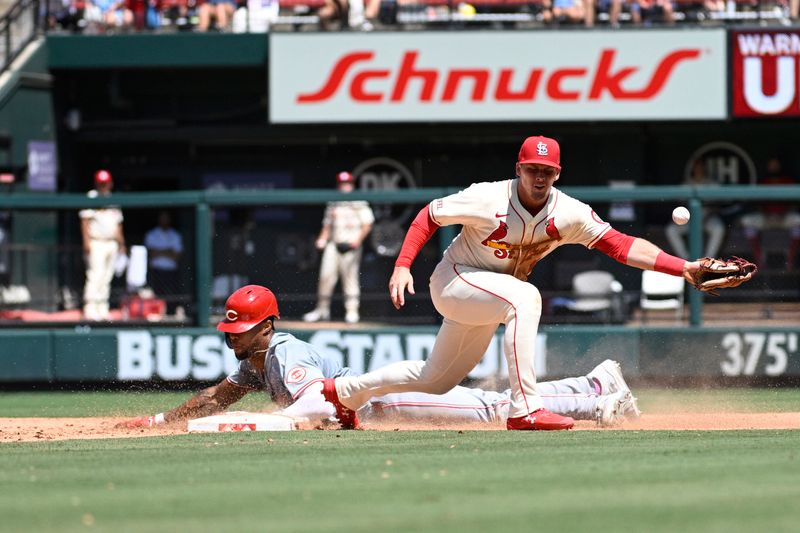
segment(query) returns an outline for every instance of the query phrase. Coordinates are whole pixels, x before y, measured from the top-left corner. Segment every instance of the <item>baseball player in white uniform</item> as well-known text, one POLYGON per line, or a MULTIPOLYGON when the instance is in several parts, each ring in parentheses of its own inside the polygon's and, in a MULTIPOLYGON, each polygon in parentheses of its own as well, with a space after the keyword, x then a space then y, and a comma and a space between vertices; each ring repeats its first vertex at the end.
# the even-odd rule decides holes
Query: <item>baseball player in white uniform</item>
MULTIPOLYGON (((337 409, 321 395, 324 379, 354 375, 353 371, 335 360, 322 356, 315 347, 289 334, 275 331, 274 322, 279 316, 277 301, 270 289, 256 285, 249 285, 236 290, 226 301, 226 318, 216 326, 225 333, 227 343, 240 361, 238 368, 217 385, 205 390, 176 409, 152 416, 141 417, 121 423, 126 427, 142 427, 212 414, 222 410, 252 391, 267 392, 285 415, 320 423, 335 418, 337 409)), ((415 392, 391 394, 370 399, 358 413, 365 420, 403 419, 445 422, 501 422, 506 419, 510 403, 510 391, 496 392, 458 386, 441 396, 415 392)), ((626 417, 638 417, 639 413, 636 403, 617 363, 607 359, 585 376, 538 384, 543 402, 550 410, 569 414, 579 419, 594 420, 601 426, 617 425, 626 417)))
POLYGON ((667 254, 647 240, 622 234, 598 217, 591 207, 553 188, 561 173, 559 144, 549 137, 528 137, 522 145, 515 168, 517 178, 508 180, 475 184, 451 196, 434 200, 419 212, 408 231, 389 283, 390 298, 398 310, 405 304, 405 291, 415 294, 410 266, 421 248, 441 225, 461 224, 463 228, 444 253, 430 280, 430 292, 435 307, 444 318, 433 349, 426 361, 404 361, 358 376, 347 376, 324 380, 323 395, 337 407, 337 416, 344 427, 357 427, 357 412, 370 398, 391 393, 413 391, 441 394, 455 387, 479 361, 485 352, 499 324, 505 323, 504 352, 508 365, 511 391, 507 428, 513 430, 554 430, 572 428, 574 419, 549 412, 537 387, 533 364, 536 338, 541 311, 541 297, 535 286, 526 281, 534 266, 556 248, 566 244, 578 244, 599 250, 622 263, 642 269, 654 270, 688 278, 700 265, 667 254))
MULTIPOLYGON (((344 295, 345 319, 346 323, 355 323, 359 322, 360 288, 359 278, 362 253, 362 243, 371 230, 374 222, 374 214, 366 201, 339 201, 327 203, 321 230, 316 242, 316 248, 323 250, 319 276, 318 299, 316 308, 303 316, 304 321, 313 322, 330 319, 330 306, 334 287, 340 278, 344 295)), ((337 176, 337 186, 340 192, 349 193, 354 190, 355 183, 354 176, 348 172, 339 172, 337 176)))
MULTIPOLYGON (((114 266, 117 255, 126 253, 125 241, 122 228, 123 216, 119 208, 110 206, 97 208, 84 209, 79 212, 84 255, 86 262, 86 280, 84 290, 84 318, 95 321, 109 320, 109 302, 110 286, 114 273, 114 266)), ((95 174, 95 189, 88 192, 88 197, 109 196, 114 184, 109 170, 98 170, 95 174)))

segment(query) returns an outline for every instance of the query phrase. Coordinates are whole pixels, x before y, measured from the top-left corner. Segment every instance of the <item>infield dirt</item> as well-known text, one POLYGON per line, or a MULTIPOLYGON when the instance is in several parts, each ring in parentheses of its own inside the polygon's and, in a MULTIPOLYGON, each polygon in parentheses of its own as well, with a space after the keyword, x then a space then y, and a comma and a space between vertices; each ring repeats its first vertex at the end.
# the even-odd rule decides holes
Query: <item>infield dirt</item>
MULTIPOLYGON (((0 443, 84 439, 125 438, 183 434, 187 432, 185 423, 147 428, 132 429, 116 428, 115 424, 126 419, 117 417, 85 417, 81 418, 0 418, 0 443)), ((638 421, 625 423, 621 426, 608 429, 629 430, 694 430, 800 429, 800 412, 752 413, 716 412, 712 413, 660 414, 645 414, 638 421)), ((505 430, 501 425, 481 424, 427 423, 400 421, 383 421, 364 424, 364 431, 440 430, 505 430)), ((574 429, 606 431, 589 421, 578 421, 574 429)))

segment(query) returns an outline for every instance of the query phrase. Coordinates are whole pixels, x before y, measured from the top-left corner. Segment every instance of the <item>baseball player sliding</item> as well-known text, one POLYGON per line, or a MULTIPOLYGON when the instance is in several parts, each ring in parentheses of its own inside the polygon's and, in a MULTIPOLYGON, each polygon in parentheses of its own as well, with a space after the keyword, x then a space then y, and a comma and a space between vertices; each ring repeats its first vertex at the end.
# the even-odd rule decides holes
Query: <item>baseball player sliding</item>
MULTIPOLYGON (((320 423, 335 418, 336 408, 321 395, 324 379, 354 375, 353 370, 341 366, 338 361, 322 356, 313 346, 290 335, 275 330, 275 321, 279 316, 277 300, 270 290, 262 286, 250 285, 236 290, 227 300, 225 319, 216 327, 225 333, 226 340, 240 362, 237 370, 216 385, 204 390, 177 408, 152 416, 141 417, 123 422, 121 426, 132 428, 142 427, 210 415, 223 410, 252 391, 266 391, 282 409, 281 414, 320 423)), ((585 376, 538 384, 542 400, 549 410, 569 414, 579 419, 596 420, 602 427, 618 424, 626 417, 636 417, 640 412, 616 362, 606 360, 585 376)), ((387 395, 370 399, 358 413, 365 419, 398 417, 415 420, 428 420, 464 422, 491 422, 505 420, 510 403, 510 392, 492 392, 458 386, 442 395, 409 392, 387 395)))
MULTIPOLYGON (((434 200, 420 211, 407 233, 389 283, 390 298, 398 310, 405 304, 405 290, 414 295, 414 283, 410 268, 419 251, 440 226, 460 224, 464 227, 446 250, 430 279, 430 293, 435 307, 444 318, 433 349, 426 361, 402 361, 360 376, 343 376, 323 382, 323 395, 337 407, 337 416, 345 427, 357 427, 358 421, 356 411, 372 397, 398 392, 413 391, 444 393, 457 385, 482 358, 499 324, 505 323, 504 352, 508 365, 511 393, 507 424, 509 430, 558 430, 572 428, 573 418, 549 412, 536 382, 533 361, 542 303, 539 290, 526 280, 536 264, 559 246, 577 244, 596 249, 622 263, 645 270, 654 270, 685 278, 699 288, 699 279, 694 275, 701 269, 701 261, 688 261, 669 255, 647 240, 620 233, 598 217, 591 207, 565 194, 554 187, 561 173, 559 144, 552 138, 535 136, 525 139, 519 152, 515 179, 475 184, 455 194, 434 200)), ((737 283, 750 279, 752 268, 737 283)))

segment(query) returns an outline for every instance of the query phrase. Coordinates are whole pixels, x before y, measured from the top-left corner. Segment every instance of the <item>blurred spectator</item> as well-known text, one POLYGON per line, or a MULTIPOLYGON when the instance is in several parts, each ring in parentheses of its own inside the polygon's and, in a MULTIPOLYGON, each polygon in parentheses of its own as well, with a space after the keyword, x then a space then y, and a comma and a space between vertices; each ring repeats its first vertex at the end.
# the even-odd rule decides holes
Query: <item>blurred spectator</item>
POLYGON ((585 15, 584 22, 586 27, 593 27, 595 20, 596 0, 584 0, 584 7, 585 15))
POLYGON ((586 15, 586 11, 583 0, 553 0, 552 9, 552 16, 555 22, 574 24, 585 22, 586 15))
POLYGON ((85 25, 84 17, 87 3, 86 0, 47 0, 46 5, 42 7, 47 16, 46 25, 48 29, 54 29, 58 27, 71 31, 77 31, 82 30, 85 25))
MULTIPOLYGON (((129 28, 133 26, 133 12, 125 8, 126 0, 91 0, 90 4, 99 10, 99 21, 103 24, 103 29, 111 29, 124 27, 129 28)), ((92 9, 92 18, 97 18, 98 16, 92 9)))
MULTIPOLYGON (((340 277, 344 294, 345 321, 349 323, 359 322, 360 288, 360 266, 363 241, 370 232, 374 221, 374 214, 366 201, 339 201, 328 203, 324 214, 322 227, 316 242, 316 247, 323 251, 319 276, 318 299, 316 308, 303 316, 304 321, 311 322, 330 319, 330 309, 333 290, 340 277)), ((355 182, 353 175, 349 172, 339 172, 337 176, 337 187, 340 192, 350 193, 354 190, 355 182)))
MULTIPOLYGON (((79 212, 84 255, 86 262, 86 280, 84 290, 84 318, 95 321, 109 320, 109 304, 110 286, 114 273, 115 262, 118 254, 126 254, 126 249, 122 226, 123 218, 121 210, 116 207, 109 206, 84 209, 79 212)), ((110 196, 113 185, 112 175, 106 170, 98 170, 95 174, 95 189, 89 191, 88 197, 110 196)))
POLYGON ((197 4, 196 0, 161 0, 161 18, 170 21, 170 24, 179 28, 187 28, 191 26, 192 14, 197 12, 197 4))
POLYGON ((213 19, 216 29, 221 32, 228 31, 236 5, 236 0, 208 0, 199 7, 198 15, 199 17, 197 31, 209 31, 213 19))
POLYGON ((607 11, 609 16, 609 25, 613 28, 619 28, 619 20, 624 0, 588 0, 593 3, 590 7, 591 15, 587 15, 587 26, 594 26, 595 9, 599 11, 607 11))
POLYGON ((279 14, 279 0, 249 0, 245 3, 241 3, 234 13, 233 17, 232 28, 234 33, 243 33, 247 32, 256 33, 261 33, 269 31, 270 25, 275 22, 279 14))
POLYGON ((354 29, 359 29, 363 31, 372 31, 376 26, 380 12, 381 6, 381 0, 361 0, 363 7, 363 16, 359 13, 351 13, 350 20, 350 26, 354 29))
POLYGON ((672 0, 631 0, 631 19, 634 24, 641 25, 643 22, 648 24, 656 20, 665 24, 674 24, 674 12, 672 0))
MULTIPOLYGON (((787 272, 794 269, 797 252, 800 248, 800 214, 797 209, 796 203, 790 204, 783 202, 765 202, 758 204, 759 210, 743 215, 740 221, 752 251, 755 264, 764 265, 766 258, 762 249, 761 235, 764 229, 778 229, 789 230, 789 242, 785 265, 787 272)), ((776 157, 768 159, 766 173, 760 181, 760 185, 795 185, 795 180, 783 171, 780 159, 776 157)))
POLYGON ((125 0, 125 10, 131 13, 130 17, 132 26, 138 31, 142 31, 146 28, 151 29, 156 29, 160 27, 161 23, 161 0, 125 0))
POLYGON ((330 29, 333 22, 338 22, 339 28, 342 29, 349 27, 349 4, 348 0, 325 0, 324 5, 318 10, 317 15, 320 20, 320 25, 325 29, 330 29))
POLYGON ((148 263, 148 283, 157 297, 164 298, 167 302, 167 311, 172 315, 176 306, 175 296, 181 294, 180 279, 178 267, 178 261, 183 251, 182 237, 172 226, 171 216, 168 211, 161 211, 158 216, 158 225, 146 233, 144 243, 147 249, 148 263))
MULTIPOLYGON (((725 236, 725 225, 715 209, 705 206, 703 210, 703 220, 706 234, 704 257, 716 257, 719 251, 725 236)), ((690 258, 688 247, 684 240, 689 230, 689 224, 681 225, 669 224, 666 229, 666 236, 675 253, 680 257, 686 259, 690 258)), ((696 186, 719 185, 707 175, 705 160, 697 159, 693 164, 690 174, 684 182, 684 185, 696 186)))

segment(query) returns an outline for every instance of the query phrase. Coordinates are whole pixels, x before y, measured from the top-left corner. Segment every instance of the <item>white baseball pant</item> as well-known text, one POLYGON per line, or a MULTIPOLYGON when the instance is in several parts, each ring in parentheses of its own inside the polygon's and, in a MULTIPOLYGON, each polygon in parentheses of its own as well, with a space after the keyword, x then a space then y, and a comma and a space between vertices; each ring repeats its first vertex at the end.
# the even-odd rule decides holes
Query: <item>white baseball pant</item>
MULTIPOLYGON (((438 421, 500 423, 507 419, 511 394, 510 390, 499 392, 459 386, 442 395, 413 392, 389 394, 372 399, 359 413, 363 421, 367 422, 374 419, 395 419, 417 421, 438 421)), ((542 398, 543 404, 547 410, 582 420, 594 420, 596 412, 597 402, 600 397, 586 376, 539 383, 537 388, 542 398)))
POLYGON ((341 402, 350 409, 357 410, 372 397, 397 392, 425 392, 433 394, 443 394, 459 384, 482 358, 499 324, 505 322, 504 353, 507 360, 511 390, 509 417, 524 416, 543 407, 542 400, 537 391, 533 364, 538 326, 541 313, 541 297, 536 287, 513 276, 455 264, 442 260, 431 277, 430 285, 432 301, 444 320, 427 361, 402 361, 357 377, 344 377, 336 379, 336 388, 341 402))
POLYGON ((323 251, 320 268, 317 310, 330 314, 331 298, 337 281, 341 279, 345 310, 349 312, 358 312, 360 299, 360 288, 359 279, 362 248, 342 253, 337 250, 334 242, 328 242, 323 251))
POLYGON ((114 264, 118 250, 118 242, 114 240, 106 240, 90 239, 89 244, 89 253, 87 259, 86 280, 84 290, 84 316, 94 319, 107 318, 109 311, 110 284, 114 274, 114 264))

